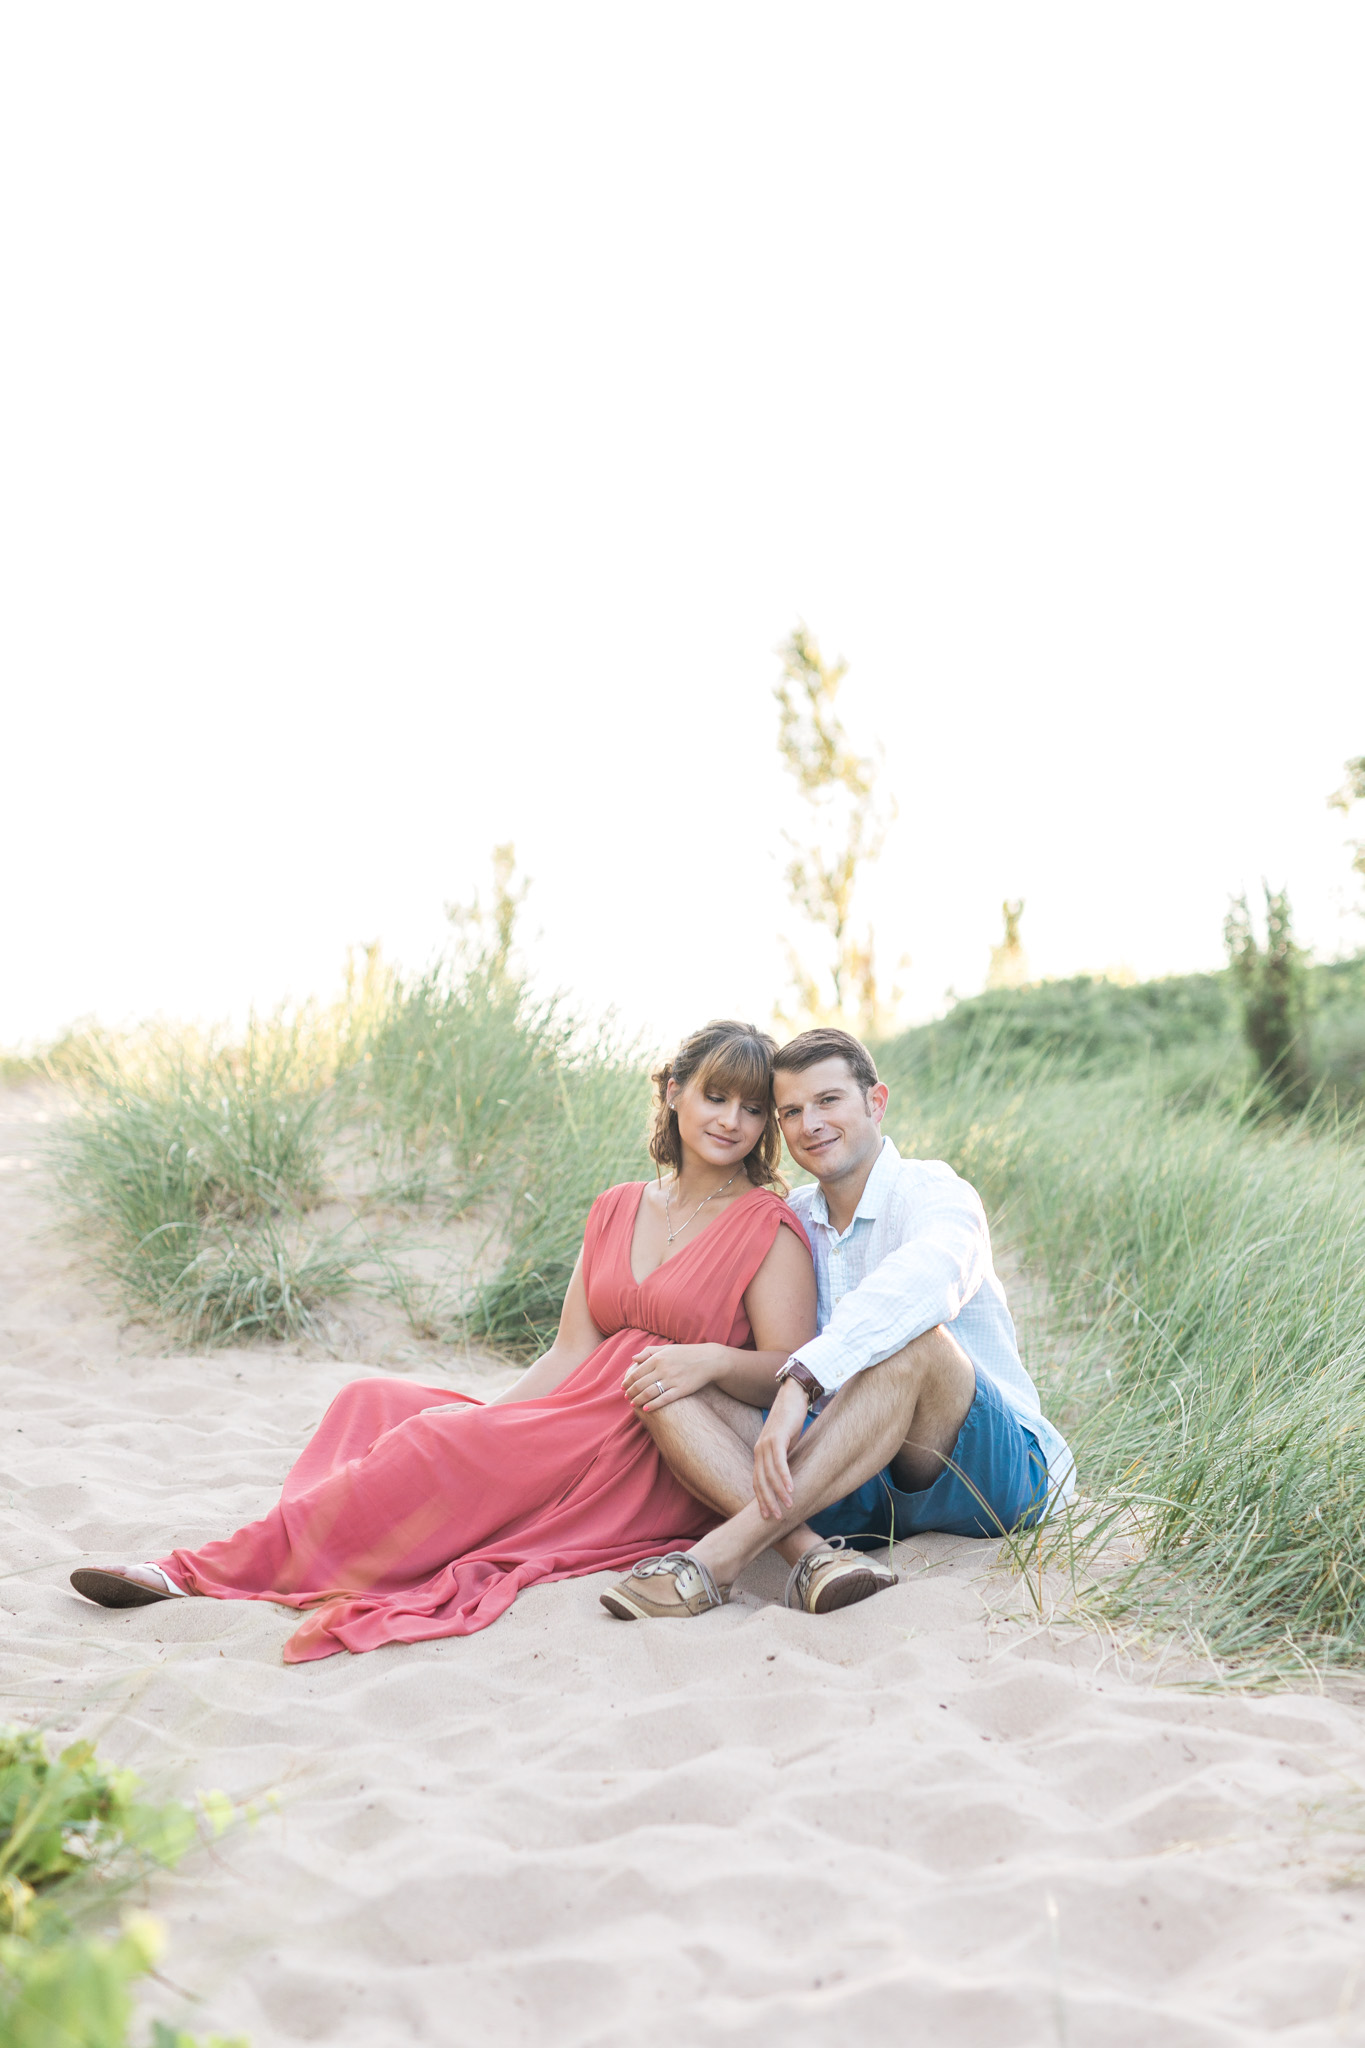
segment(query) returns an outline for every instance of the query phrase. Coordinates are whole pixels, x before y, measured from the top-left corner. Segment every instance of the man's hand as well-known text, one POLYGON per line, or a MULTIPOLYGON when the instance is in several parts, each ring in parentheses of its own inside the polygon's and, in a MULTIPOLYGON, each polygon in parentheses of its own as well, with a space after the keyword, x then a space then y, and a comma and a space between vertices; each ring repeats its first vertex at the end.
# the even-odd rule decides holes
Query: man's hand
POLYGON ((696 1345, 655 1345, 636 1354, 623 1382, 625 1396, 639 1413, 653 1412, 686 1397, 714 1380, 723 1365, 723 1347, 700 1343, 696 1345))
POLYGON ((790 1511, 794 1503, 789 1457, 803 1430, 808 1406, 806 1390, 788 1378, 779 1386, 763 1428, 756 1442, 754 1456, 754 1487, 756 1500, 763 1518, 781 1521, 790 1511))

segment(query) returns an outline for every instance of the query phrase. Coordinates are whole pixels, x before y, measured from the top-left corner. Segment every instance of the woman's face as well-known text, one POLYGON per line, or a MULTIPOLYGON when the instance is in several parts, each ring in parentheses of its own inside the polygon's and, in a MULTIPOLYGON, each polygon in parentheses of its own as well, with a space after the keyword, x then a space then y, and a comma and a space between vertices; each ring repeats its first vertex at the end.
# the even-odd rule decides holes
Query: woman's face
POLYGON ((768 1116, 767 1100, 733 1094, 725 1083, 693 1080, 680 1089, 670 1084, 668 1098, 678 1117, 679 1129, 684 1151, 711 1166, 737 1169, 761 1139, 768 1116))

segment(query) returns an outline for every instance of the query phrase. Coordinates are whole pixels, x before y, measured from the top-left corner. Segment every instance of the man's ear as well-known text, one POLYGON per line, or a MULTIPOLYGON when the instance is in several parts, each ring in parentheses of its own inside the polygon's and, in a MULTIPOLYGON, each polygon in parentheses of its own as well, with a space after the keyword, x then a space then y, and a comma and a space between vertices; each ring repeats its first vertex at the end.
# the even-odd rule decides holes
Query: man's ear
POLYGON ((885 1083, 878 1082, 868 1091, 867 1098, 868 1112, 874 1122, 880 1123, 885 1113, 889 1099, 889 1089, 885 1083))

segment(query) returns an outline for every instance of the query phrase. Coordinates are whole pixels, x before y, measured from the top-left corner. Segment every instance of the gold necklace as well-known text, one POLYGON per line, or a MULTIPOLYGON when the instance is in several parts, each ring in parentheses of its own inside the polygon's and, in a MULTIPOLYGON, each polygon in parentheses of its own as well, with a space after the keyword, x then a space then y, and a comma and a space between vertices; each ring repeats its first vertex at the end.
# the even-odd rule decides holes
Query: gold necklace
POLYGON ((705 1206, 733 1183, 741 1169, 737 1169, 728 1181, 715 1190, 702 1201, 692 1215, 674 1229, 669 1228, 672 1218, 671 1198, 668 1189, 664 1189, 665 1195, 667 1242, 670 1246, 674 1241, 691 1223, 705 1206))

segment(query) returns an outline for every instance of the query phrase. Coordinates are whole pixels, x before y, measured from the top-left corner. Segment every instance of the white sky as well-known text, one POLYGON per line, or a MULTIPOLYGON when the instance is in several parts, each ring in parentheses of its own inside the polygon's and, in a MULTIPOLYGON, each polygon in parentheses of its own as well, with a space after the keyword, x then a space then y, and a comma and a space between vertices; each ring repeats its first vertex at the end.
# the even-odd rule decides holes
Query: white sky
POLYGON ((901 816, 869 898, 888 957, 910 951, 909 1015, 981 986, 1004 895, 1022 895, 1033 971, 1057 975, 1124 962, 1144 975, 1218 964, 1228 891, 1287 883, 1303 937, 1328 955, 1365 941, 1340 820, 1323 803, 1365 741, 1361 619, 1365 18, 1358 6, 946 4, 438 5, 54 5, 7 9, 0 41, 3 776, 0 1043, 30 1040, 79 1016, 222 1015, 335 987, 347 942, 371 940, 415 966, 443 939, 442 903, 485 882, 492 843, 511 837, 534 884, 527 917, 542 975, 661 1038, 719 1011, 766 1017, 783 980, 780 828, 797 814, 775 759, 774 648, 799 616, 851 665, 849 721, 883 741, 901 816))

